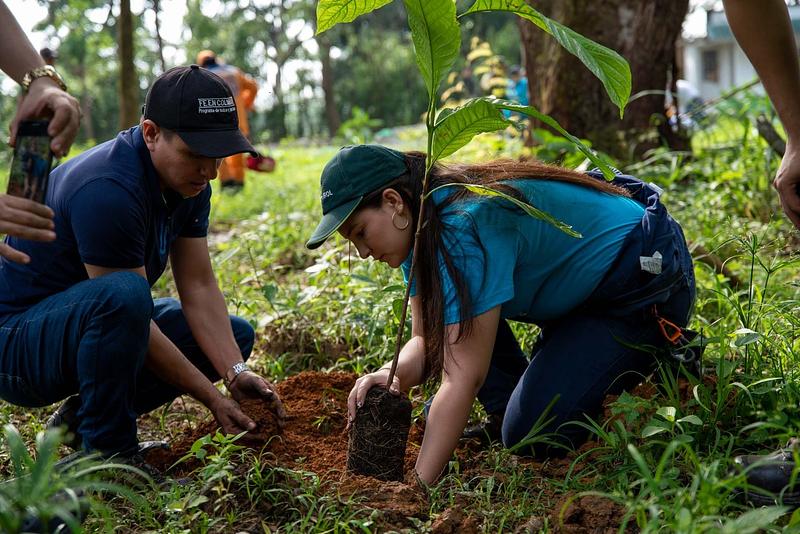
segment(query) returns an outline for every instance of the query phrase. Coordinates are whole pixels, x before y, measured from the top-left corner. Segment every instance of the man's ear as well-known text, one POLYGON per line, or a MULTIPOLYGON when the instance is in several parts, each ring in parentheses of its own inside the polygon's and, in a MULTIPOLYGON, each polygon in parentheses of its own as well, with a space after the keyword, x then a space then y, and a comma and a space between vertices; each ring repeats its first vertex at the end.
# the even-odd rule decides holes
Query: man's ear
POLYGON ((160 135, 160 130, 159 126, 149 119, 143 119, 140 124, 144 141, 148 148, 148 149, 153 150, 155 143, 160 135))

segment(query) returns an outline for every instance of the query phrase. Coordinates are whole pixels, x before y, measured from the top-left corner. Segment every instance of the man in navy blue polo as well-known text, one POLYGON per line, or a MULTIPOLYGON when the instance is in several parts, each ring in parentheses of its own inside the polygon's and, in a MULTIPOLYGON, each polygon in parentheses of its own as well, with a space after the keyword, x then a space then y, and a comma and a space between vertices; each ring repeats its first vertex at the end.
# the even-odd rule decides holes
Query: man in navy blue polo
POLYGON ((51 175, 45 202, 55 213, 56 241, 47 243, 8 238, 6 243, 31 257, 29 264, 19 264, 0 258, 0 398, 22 406, 44 406, 69 397, 53 416, 51 424, 66 424, 85 450, 108 455, 135 455, 138 446, 136 418, 186 392, 206 405, 226 433, 235 434, 255 427, 236 402, 244 398, 263 398, 282 421, 286 414, 273 387, 244 364, 252 349, 255 332, 247 322, 229 314, 212 270, 206 238, 210 205, 209 181, 215 178, 221 157, 255 150, 240 132, 234 100, 226 84, 211 72, 194 65, 171 69, 158 78, 149 90, 140 124, 59 166, 51 175), (151 298, 150 290, 170 260, 180 300, 151 298), (222 395, 212 382, 223 378, 234 400, 222 395))

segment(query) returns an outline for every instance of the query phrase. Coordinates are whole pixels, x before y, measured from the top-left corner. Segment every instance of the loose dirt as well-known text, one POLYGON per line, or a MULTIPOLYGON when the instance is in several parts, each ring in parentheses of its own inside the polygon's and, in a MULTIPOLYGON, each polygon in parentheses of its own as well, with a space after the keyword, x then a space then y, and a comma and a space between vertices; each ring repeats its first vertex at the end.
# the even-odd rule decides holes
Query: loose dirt
MULTIPOLYGON (((387 529, 414 528, 413 518, 428 520, 429 505, 424 494, 414 482, 413 469, 424 432, 421 422, 414 423, 410 429, 405 459, 405 480, 401 482, 385 482, 372 478, 350 474, 346 471, 348 436, 346 429, 347 397, 357 377, 353 374, 341 373, 303 372, 275 385, 288 413, 286 424, 281 430, 272 415, 261 402, 242 402, 242 408, 257 424, 257 428, 237 442, 259 455, 262 462, 316 473, 323 480, 330 491, 344 499, 356 496, 365 506, 379 510, 381 527, 387 529)), ((572 501, 564 508, 567 497, 558 498, 554 490, 547 492, 555 505, 549 517, 557 532, 600 532, 617 529, 625 512, 612 502, 593 501, 586 497, 572 501)), ((152 450, 147 459, 152 465, 175 476, 187 476, 201 464, 196 458, 173 465, 188 452, 197 440, 217 430, 217 424, 212 420, 203 423, 172 442, 170 450, 152 450)), ((481 519, 469 514, 469 507, 455 504, 433 517, 432 530, 437 533, 468 533, 481 531, 481 519)), ((501 482, 499 473, 486 472, 473 445, 466 444, 457 450, 462 478, 468 479, 484 475, 493 476, 501 482)), ((525 458, 512 457, 512 461, 521 469, 536 469, 549 476, 568 471, 570 458, 541 463, 525 458)), ((519 529, 527 531, 525 522, 519 529)))

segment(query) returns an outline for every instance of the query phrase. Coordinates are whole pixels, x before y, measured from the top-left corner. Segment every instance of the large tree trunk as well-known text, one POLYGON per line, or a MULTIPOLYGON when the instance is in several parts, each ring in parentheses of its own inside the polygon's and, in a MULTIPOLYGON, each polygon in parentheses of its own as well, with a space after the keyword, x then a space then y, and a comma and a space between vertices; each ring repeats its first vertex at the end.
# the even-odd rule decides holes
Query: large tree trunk
POLYGON ((133 43, 133 23, 129 0, 120 0, 120 14, 117 23, 118 45, 119 81, 120 109, 120 129, 126 129, 138 123, 140 112, 138 77, 135 70, 133 43))
MULTIPOLYGON (((625 108, 625 118, 620 120, 618 110, 610 100, 601 83, 579 60, 567 52, 550 36, 527 21, 520 19, 519 26, 525 52, 525 65, 529 81, 531 104, 554 118, 572 134, 591 140, 596 147, 621 157, 632 156, 631 148, 637 153, 652 146, 652 142, 633 147, 631 132, 650 129, 652 115, 664 113, 664 94, 640 97, 625 108)), ((546 15, 587 37, 617 51, 630 63, 632 74, 632 94, 645 90, 665 91, 674 56, 675 44, 688 8, 688 0, 606 0, 602 2, 588 2, 583 0, 526 0, 546 15)))
POLYGON ((78 76, 81 82, 81 94, 80 103, 83 116, 81 126, 87 138, 93 142, 97 139, 94 128, 93 117, 93 101, 92 94, 87 82, 86 75, 86 71, 85 58, 82 57, 78 70, 78 76))
POLYGON ((160 22, 159 18, 160 14, 160 0, 152 0, 155 22, 155 33, 159 57, 162 73, 166 71, 166 64, 164 56, 163 47, 164 49, 163 40, 160 33, 160 22))
POLYGON ((336 106, 334 90, 334 73, 331 61, 330 51, 331 47, 330 42, 323 36, 317 38, 321 63, 322 87, 324 94, 326 120, 330 137, 334 137, 337 133, 341 124, 341 118, 336 106))

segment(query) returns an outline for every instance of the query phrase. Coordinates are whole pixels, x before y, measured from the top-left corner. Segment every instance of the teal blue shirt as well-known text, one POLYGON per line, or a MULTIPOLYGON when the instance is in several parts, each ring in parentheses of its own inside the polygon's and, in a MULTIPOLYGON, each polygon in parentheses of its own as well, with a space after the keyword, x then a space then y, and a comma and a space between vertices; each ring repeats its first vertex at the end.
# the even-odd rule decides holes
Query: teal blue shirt
MULTIPOLYGON (((553 319, 563 316, 583 303, 597 287, 617 256, 627 235, 640 223, 644 213, 644 207, 630 198, 613 195, 570 183, 532 179, 513 182, 531 204, 570 225, 584 237, 580 238, 571 237, 549 224, 509 208, 510 203, 496 198, 472 197, 456 202, 445 209, 441 220, 451 228, 443 234, 443 244, 466 283, 472 299, 472 316, 477 316, 499 305, 502 318, 530 322, 553 319)), ((446 325, 460 322, 459 305, 452 281, 440 258, 440 271, 443 282, 446 325)), ((438 204, 456 189, 447 188, 434 193, 433 200, 438 204)), ((411 260, 410 255, 401 267, 407 281, 411 260)))

